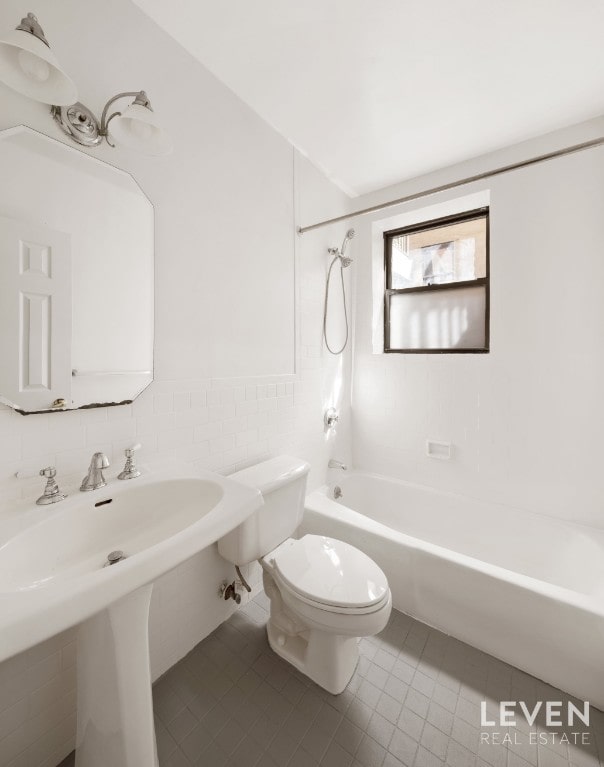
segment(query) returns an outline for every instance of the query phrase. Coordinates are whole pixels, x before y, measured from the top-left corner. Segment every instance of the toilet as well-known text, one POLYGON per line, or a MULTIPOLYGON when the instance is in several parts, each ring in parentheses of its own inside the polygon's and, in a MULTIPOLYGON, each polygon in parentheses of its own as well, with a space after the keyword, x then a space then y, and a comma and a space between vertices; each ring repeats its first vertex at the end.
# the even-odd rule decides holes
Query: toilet
POLYGON ((258 560, 262 567, 264 589, 270 601, 270 616, 267 628, 268 641, 273 651, 333 695, 341 693, 351 679, 358 661, 358 642, 361 637, 377 634, 386 626, 391 612, 392 600, 386 576, 374 561, 358 549, 344 542, 320 535, 306 535, 299 539, 291 538, 302 521, 307 476, 310 466, 306 463, 291 456, 278 456, 231 475, 232 479, 260 490, 265 504, 243 523, 218 541, 218 549, 223 558, 239 566, 258 560))

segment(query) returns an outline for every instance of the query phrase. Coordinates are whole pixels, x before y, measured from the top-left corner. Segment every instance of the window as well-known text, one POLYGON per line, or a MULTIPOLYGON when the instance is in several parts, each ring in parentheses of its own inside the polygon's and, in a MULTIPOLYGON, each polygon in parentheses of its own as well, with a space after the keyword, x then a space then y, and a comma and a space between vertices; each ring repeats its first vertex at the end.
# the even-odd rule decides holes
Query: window
POLYGON ((385 259, 384 352, 431 353, 483 353, 489 351, 489 209, 476 210, 391 231, 384 233, 385 259))

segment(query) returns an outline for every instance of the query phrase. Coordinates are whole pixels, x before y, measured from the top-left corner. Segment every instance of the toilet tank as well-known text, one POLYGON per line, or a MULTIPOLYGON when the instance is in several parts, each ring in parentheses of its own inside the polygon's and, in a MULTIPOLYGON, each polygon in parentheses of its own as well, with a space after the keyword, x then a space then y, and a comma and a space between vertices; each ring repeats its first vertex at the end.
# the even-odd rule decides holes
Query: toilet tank
POLYGON ((218 550, 223 558, 237 565, 248 564, 267 554, 292 535, 302 521, 307 477, 310 467, 306 462, 291 456, 278 456, 232 474, 229 478, 260 490, 265 503, 243 523, 218 541, 218 550))

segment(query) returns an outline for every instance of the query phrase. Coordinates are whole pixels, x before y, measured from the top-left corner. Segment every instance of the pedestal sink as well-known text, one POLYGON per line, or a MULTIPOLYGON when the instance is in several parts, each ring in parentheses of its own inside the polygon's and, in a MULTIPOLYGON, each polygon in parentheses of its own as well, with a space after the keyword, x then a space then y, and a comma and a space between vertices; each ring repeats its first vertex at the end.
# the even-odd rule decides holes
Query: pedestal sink
POLYGON ((152 705, 148 637, 148 616, 153 581, 233 529, 263 503, 259 492, 212 473, 171 471, 164 474, 149 474, 127 482, 113 481, 99 490, 84 494, 76 493, 55 506, 22 508, 0 519, 0 662, 78 623, 78 722, 76 767, 154 767, 157 763, 152 705), (121 550, 125 557, 106 567, 109 553, 121 550))

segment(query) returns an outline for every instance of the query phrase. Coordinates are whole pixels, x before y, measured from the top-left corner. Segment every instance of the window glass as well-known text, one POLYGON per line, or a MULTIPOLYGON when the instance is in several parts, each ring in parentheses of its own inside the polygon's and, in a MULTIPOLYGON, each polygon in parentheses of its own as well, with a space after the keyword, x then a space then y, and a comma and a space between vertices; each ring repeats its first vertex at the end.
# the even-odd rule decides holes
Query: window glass
POLYGON ((489 350, 489 276, 488 253, 488 209, 485 208, 385 233, 386 280, 384 322, 384 351, 389 352, 485 352, 489 350))
POLYGON ((430 229, 409 234, 400 234, 392 238, 391 273, 391 288, 395 289, 470 280, 486 276, 486 216, 476 219, 430 229))
POLYGON ((485 346, 485 320, 486 288, 482 284, 475 287, 460 287, 445 291, 434 291, 399 293, 392 296, 390 307, 390 320, 391 326, 390 343, 393 348, 408 349, 445 349, 479 348, 485 346))

